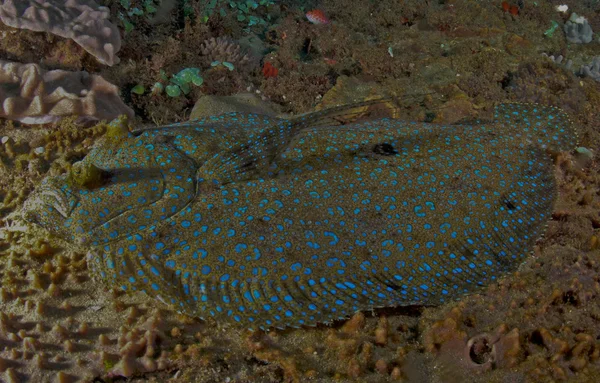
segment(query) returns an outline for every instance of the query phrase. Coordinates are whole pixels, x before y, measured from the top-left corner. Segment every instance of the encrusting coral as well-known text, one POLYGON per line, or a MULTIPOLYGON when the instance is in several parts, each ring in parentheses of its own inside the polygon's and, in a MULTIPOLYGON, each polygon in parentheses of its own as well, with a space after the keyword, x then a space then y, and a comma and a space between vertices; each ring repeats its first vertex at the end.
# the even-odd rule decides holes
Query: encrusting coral
POLYGON ((0 6, 0 19, 3 23, 12 27, 31 30, 39 32, 48 32, 63 37, 72 39, 94 56, 102 63, 111 66, 118 63, 119 59, 116 55, 122 45, 118 28, 109 21, 110 13, 107 7, 100 6, 92 0, 6 0, 0 6))
POLYGON ((134 111, 124 104, 119 97, 118 88, 98 75, 92 75, 84 71, 75 72, 60 70, 46 71, 36 64, 24 64, 0 60, 0 116, 7 119, 16 120, 29 124, 38 124, 54 122, 65 116, 78 116, 82 121, 91 120, 113 119, 122 114, 133 117, 134 111))

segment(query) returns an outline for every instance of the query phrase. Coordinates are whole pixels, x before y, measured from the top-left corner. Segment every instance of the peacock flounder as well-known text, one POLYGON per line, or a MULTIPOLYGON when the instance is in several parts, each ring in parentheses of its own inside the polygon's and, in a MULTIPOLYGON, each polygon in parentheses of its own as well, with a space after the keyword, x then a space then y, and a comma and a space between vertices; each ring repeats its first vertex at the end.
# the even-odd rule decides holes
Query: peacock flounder
POLYGON ((576 148, 576 132, 567 115, 553 107, 512 103, 496 106, 494 119, 488 123, 449 126, 381 118, 339 126, 330 125, 333 117, 353 108, 340 107, 290 119, 233 113, 131 133, 116 121, 103 139, 68 175, 47 178, 25 203, 25 217, 65 239, 91 249, 87 262, 93 274, 110 284, 131 291, 141 290, 191 315, 239 323, 250 329, 308 325, 335 320, 374 307, 444 303, 491 282, 504 273, 516 269, 543 232, 557 194, 551 153, 576 148))

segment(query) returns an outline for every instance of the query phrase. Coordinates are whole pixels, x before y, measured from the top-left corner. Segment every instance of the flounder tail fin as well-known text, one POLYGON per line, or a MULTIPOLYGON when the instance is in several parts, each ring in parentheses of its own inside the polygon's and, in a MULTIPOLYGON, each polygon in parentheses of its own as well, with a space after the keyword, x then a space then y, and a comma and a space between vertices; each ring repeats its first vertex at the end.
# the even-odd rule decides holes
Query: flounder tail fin
POLYGON ((496 106, 494 116, 494 121, 503 126, 506 132, 516 138, 523 138, 534 144, 540 145, 544 148, 554 152, 567 151, 574 149, 577 145, 578 139, 577 133, 574 125, 567 114, 559 108, 534 104, 510 103, 504 103, 496 106))

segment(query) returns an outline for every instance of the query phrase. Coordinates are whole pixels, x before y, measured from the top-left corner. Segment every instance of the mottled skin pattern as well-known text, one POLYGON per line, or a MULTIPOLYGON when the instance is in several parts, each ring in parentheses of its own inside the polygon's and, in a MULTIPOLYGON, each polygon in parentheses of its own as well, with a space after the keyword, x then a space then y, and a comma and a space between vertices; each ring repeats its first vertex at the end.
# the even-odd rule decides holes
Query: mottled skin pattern
POLYGON ((95 276, 129 291, 141 290, 195 316, 237 322, 250 329, 315 324, 349 316, 356 311, 385 306, 444 303, 491 282, 519 265, 543 232, 557 194, 550 152, 571 150, 576 144, 576 133, 567 116, 556 108, 518 104, 498 105, 493 122, 468 125, 441 125, 382 119, 341 126, 317 126, 327 121, 327 110, 293 120, 254 115, 228 114, 129 134, 116 123, 106 137, 69 175, 46 179, 26 203, 26 217, 67 240, 91 248, 88 264, 95 276))

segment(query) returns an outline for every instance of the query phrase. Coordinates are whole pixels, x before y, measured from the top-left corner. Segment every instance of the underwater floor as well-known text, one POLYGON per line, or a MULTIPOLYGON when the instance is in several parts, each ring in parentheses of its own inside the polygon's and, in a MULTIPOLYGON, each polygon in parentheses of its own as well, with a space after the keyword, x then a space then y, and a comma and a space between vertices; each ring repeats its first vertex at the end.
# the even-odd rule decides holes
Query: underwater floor
MULTIPOLYGON (((600 4, 596 1, 454 1, 304 2, 258 2, 105 0, 108 15, 121 34, 120 51, 95 57, 80 39, 0 24, 1 100, 12 94, 25 99, 24 84, 4 67, 5 61, 36 64, 43 70, 86 71, 103 77, 102 81, 78 74, 76 86, 96 86, 95 106, 68 104, 72 116, 48 123, 49 108, 18 105, 1 109, 0 131, 0 380, 8 382, 162 382, 530 382, 600 382, 600 165, 597 154, 600 141, 600 60, 600 37, 586 30, 600 31, 600 4), (92 281, 86 260, 86 249, 72 245, 19 218, 23 203, 45 176, 64 173, 85 156, 106 130, 106 124, 90 122, 129 113, 133 126, 161 125, 235 110, 290 116, 331 106, 387 96, 399 98, 400 106, 390 115, 403 120, 449 124, 488 118, 495 104, 508 101, 557 106, 570 116, 578 131, 579 149, 555 155, 554 173, 559 195, 544 235, 518 270, 460 300, 435 307, 411 306, 360 312, 345 321, 309 328, 251 332, 233 325, 176 314, 170 307, 141 293, 129 294, 92 281), (186 68, 200 69, 188 71, 184 85, 176 75, 186 68), (569 21, 573 11, 587 20, 569 21)), ((54 90, 51 79, 38 80, 34 93, 54 90)), ((77 97, 87 97, 90 91, 81 88, 77 97)))

